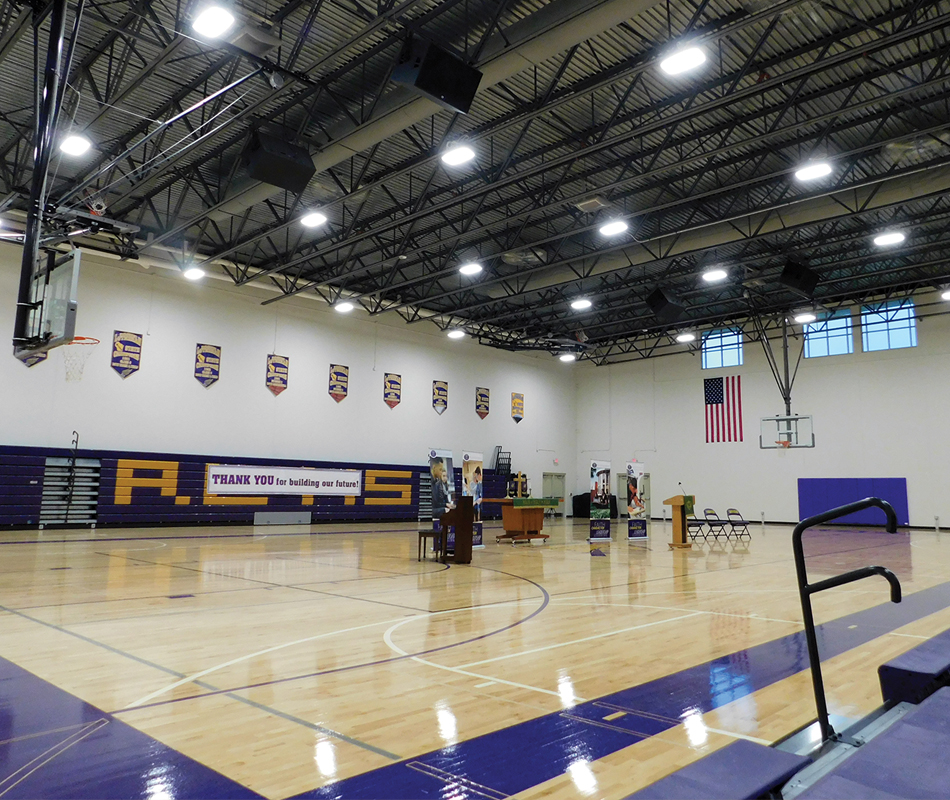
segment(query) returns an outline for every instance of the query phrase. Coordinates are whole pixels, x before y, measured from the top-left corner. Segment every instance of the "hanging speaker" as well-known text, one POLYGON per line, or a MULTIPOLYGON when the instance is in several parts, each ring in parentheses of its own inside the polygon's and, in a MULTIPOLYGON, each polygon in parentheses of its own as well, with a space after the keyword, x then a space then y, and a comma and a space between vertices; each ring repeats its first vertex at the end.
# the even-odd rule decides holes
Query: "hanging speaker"
POLYGON ((663 289, 658 287, 646 297, 646 303, 661 324, 671 324, 679 320, 685 312, 685 308, 675 296, 663 289))
POLYGON ((302 193, 315 173, 315 167, 307 149, 269 135, 254 131, 246 157, 246 164, 251 178, 286 190, 296 194, 302 193))
POLYGON ((435 45, 420 39, 412 37, 406 41, 392 74, 392 81, 409 86, 445 108, 464 114, 468 113, 483 74, 460 59, 435 45))
POLYGON ((781 284, 811 297, 819 282, 819 275, 798 261, 788 260, 779 278, 781 284))

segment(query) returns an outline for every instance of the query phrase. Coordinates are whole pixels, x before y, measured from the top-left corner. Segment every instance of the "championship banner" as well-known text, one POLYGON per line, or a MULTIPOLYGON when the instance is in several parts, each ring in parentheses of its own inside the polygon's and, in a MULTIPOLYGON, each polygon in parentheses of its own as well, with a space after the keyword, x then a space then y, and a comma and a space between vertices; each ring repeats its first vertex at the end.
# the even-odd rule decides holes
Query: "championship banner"
POLYGON ((385 403, 392 409, 401 403, 402 388, 402 382, 401 375, 393 373, 385 373, 383 385, 383 398, 385 403))
POLYGON ((475 395, 475 409, 476 413, 481 419, 485 419, 489 415, 490 409, 490 389, 476 386, 475 395))
POLYGON ((448 407, 448 381, 433 381, 432 396, 432 404, 435 411, 441 415, 448 407))
POLYGON ((626 462, 626 468, 627 488, 628 540, 647 539, 647 522, 644 517, 646 510, 641 494, 643 487, 643 478, 646 472, 646 466, 639 462, 626 462))
POLYGON ((360 470, 342 470, 252 466, 208 465, 205 491, 209 495, 280 495, 361 496, 362 474, 360 470))
POLYGON ((462 484, 463 496, 473 496, 474 519, 473 528, 473 547, 483 547, 481 517, 483 497, 483 454, 469 451, 463 452, 462 463, 462 484))
POLYGON ((590 551, 592 556, 605 556, 608 550, 611 536, 610 502, 611 496, 611 462, 599 461, 592 461, 590 473, 591 479, 590 528, 590 551))
POLYGON ((194 377, 206 388, 214 384, 220 378, 220 368, 222 349, 218 346, 198 343, 196 347, 194 377))
POLYGON ((331 364, 329 372, 329 386, 328 390, 331 397, 338 403, 339 403, 348 396, 348 389, 349 367, 343 365, 331 364))
POLYGON ((276 396, 288 388, 289 378, 289 357, 271 354, 267 358, 266 385, 269 390, 276 396))
POLYGON ((113 344, 111 359, 111 366, 123 379, 136 372, 140 369, 143 340, 143 335, 122 331, 114 331, 113 344))
POLYGON ((41 363, 48 358, 48 352, 43 352, 41 353, 35 353, 27 357, 20 359, 19 360, 29 368, 34 366, 39 363, 41 363))
POLYGON ((515 422, 518 423, 524 418, 524 394, 520 393, 511 393, 511 415, 515 422))

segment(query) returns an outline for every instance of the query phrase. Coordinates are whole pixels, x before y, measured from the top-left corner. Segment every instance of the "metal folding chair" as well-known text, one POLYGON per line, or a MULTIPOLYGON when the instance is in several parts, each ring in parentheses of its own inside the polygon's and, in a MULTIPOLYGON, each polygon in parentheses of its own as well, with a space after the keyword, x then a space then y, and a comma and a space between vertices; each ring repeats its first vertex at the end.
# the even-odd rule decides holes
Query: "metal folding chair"
POLYGON ((704 508, 705 522, 709 533, 716 541, 722 534, 728 541, 728 534, 726 530, 726 521, 722 520, 714 509, 710 508, 704 508))
POLYGON ((727 516, 732 532, 736 533, 737 540, 742 536, 746 536, 751 539, 751 534, 748 527, 749 523, 745 520, 737 509, 730 507, 727 511, 727 516))
POLYGON ((704 530, 706 523, 702 520, 699 519, 693 514, 686 515, 687 529, 687 534, 692 541, 695 541, 701 535, 705 542, 709 534, 704 530))

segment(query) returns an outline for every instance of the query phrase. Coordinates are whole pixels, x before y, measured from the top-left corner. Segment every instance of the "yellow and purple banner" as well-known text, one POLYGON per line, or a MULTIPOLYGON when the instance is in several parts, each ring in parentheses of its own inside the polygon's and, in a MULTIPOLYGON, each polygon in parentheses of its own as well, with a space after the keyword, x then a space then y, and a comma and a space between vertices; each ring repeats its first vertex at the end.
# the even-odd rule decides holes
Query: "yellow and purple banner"
POLYGON ((136 333, 114 330, 113 344, 110 365, 123 379, 140 370, 143 341, 143 336, 136 333))
POLYGON ((220 370, 222 349, 218 346, 198 343, 196 349, 194 372, 194 377, 206 388, 214 384, 220 378, 220 370))
POLYGON ((628 540, 641 539, 647 538, 647 522, 645 517, 646 509, 642 495, 644 490, 644 477, 646 473, 646 465, 640 462, 626 462, 627 496, 628 531, 628 540))
POLYGON ((519 423, 524 417, 524 393, 511 393, 511 415, 515 423, 519 423))
POLYGON ((385 373, 383 385, 383 398, 385 403, 392 409, 400 404, 402 395, 402 382, 401 375, 394 373, 385 373))
POLYGON ((329 386, 328 390, 331 397, 338 403, 347 397, 348 391, 349 367, 344 365, 331 364, 329 372, 329 386))
POLYGON ((485 419, 490 414, 490 389, 482 387, 476 387, 475 394, 475 409, 476 413, 481 419, 485 419))
POLYGON ((609 461, 591 461, 590 477, 591 494, 590 503, 590 532, 591 556, 604 556, 609 550, 609 544, 611 537, 611 519, 610 515, 611 487, 611 465, 609 461))
POLYGON ((432 404, 435 411, 441 415, 448 407, 448 381, 433 381, 432 394, 432 404))
POLYGON ((276 396, 288 388, 289 380, 289 357, 272 354, 267 355, 266 387, 276 396))

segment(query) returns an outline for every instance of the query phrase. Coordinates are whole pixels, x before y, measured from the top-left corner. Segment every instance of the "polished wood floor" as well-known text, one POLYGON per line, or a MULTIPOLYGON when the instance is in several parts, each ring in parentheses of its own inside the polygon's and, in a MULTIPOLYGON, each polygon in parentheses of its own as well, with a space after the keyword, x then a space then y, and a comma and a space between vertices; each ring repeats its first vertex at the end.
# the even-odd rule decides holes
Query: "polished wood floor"
MULTIPOLYGON (((669 527, 656 522, 649 543, 630 544, 615 537, 606 558, 591 558, 586 541, 586 523, 548 522, 549 544, 528 546, 495 545, 489 528, 469 567, 417 561, 414 525, 342 526, 10 532, 0 534, 0 652, 5 658, 269 798, 282 798, 682 670, 802 630, 788 528, 754 526, 751 542, 675 552, 668 550, 669 527)), ((738 736, 770 743, 815 718, 809 675, 804 671, 590 764, 521 793, 523 797, 621 797, 738 736)), ((950 535, 923 532, 842 536, 829 531, 809 560, 811 578, 880 562, 898 573, 907 595, 944 582, 950 572, 950 535)), ((876 666, 950 625, 950 610, 924 617, 825 662, 825 676, 831 713, 857 718, 880 705, 876 666)), ((887 601, 886 583, 876 579, 825 593, 814 601, 818 621, 834 619, 887 601)))

